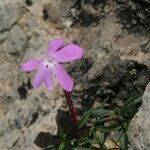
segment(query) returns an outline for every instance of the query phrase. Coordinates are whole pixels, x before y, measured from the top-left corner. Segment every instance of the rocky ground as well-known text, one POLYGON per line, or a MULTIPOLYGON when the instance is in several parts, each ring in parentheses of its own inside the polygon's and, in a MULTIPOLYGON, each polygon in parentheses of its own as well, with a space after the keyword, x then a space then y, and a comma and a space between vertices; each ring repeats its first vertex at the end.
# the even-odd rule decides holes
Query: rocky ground
MULTIPOLYGON (((123 25, 120 13, 120 6, 117 1, 110 0, 94 1, 62 0, 58 1, 52 0, 0 0, 0 71, 1 69, 0 78, 0 149, 5 150, 35 150, 39 148, 34 143, 38 136, 39 138, 42 132, 46 132, 52 135, 57 135, 57 121, 64 115, 58 111, 68 109, 61 89, 57 84, 53 91, 49 92, 43 87, 37 90, 33 90, 31 83, 33 73, 25 74, 21 72, 20 65, 26 60, 30 58, 39 58, 47 49, 47 42, 57 37, 63 36, 66 42, 72 42, 80 44, 84 49, 85 54, 83 59, 66 65, 71 74, 74 78, 76 83, 73 95, 74 100, 79 113, 94 106, 109 96, 109 102, 115 106, 122 105, 130 95, 139 95, 143 94, 146 86, 150 80, 150 40, 148 31, 142 26, 136 26, 135 30, 130 30, 123 25), (142 32, 134 32, 142 28, 142 32)), ((139 111, 133 120, 130 127, 129 134, 132 146, 135 150, 149 149, 150 135, 148 131, 149 123, 148 117, 149 111, 149 84, 144 95, 143 104, 139 111)))

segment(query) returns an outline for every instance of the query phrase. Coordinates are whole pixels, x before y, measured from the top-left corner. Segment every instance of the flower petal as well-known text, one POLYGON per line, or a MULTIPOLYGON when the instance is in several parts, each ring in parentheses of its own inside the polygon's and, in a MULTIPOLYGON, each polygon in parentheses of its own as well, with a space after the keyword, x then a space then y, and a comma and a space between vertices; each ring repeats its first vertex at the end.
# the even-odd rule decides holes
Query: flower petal
POLYGON ((32 84, 34 88, 38 88, 41 84, 43 80, 44 81, 45 74, 45 70, 43 70, 47 68, 42 67, 40 68, 39 69, 35 75, 34 80, 33 78, 32 84))
POLYGON ((47 69, 46 67, 45 74, 44 78, 45 84, 48 90, 52 90, 53 86, 53 82, 52 73, 52 69, 51 71, 48 67, 47 69))
POLYGON ((21 69, 24 71, 29 72, 27 71, 31 71, 37 68, 41 62, 41 60, 30 60, 25 63, 21 65, 21 69))
POLYGON ((80 58, 83 56, 83 50, 82 48, 78 46, 73 44, 70 44, 68 45, 57 51, 56 51, 55 55, 55 59, 59 62, 67 62, 79 59, 80 58))
POLYGON ((55 52, 64 45, 64 39, 62 38, 57 38, 59 39, 55 39, 49 43, 48 50, 48 55, 51 56, 52 56, 54 52, 55 52))
POLYGON ((73 80, 70 76, 64 69, 60 64, 57 64, 55 68, 54 67, 54 72, 59 83, 63 88, 65 90, 70 92, 71 91, 72 91, 74 83, 73 84, 73 80))

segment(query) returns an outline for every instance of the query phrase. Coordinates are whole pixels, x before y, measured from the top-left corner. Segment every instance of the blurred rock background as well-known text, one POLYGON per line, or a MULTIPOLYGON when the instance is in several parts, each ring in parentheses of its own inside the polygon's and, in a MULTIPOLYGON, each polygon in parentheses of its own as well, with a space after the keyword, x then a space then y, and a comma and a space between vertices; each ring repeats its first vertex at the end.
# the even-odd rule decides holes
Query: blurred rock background
MULTIPOLYGON (((110 98, 110 103, 117 106, 122 104, 132 94, 139 95, 143 94, 146 86, 150 80, 150 35, 149 31, 150 23, 150 0, 141 0, 137 2, 132 0, 127 1, 123 0, 58 0, 1 0, 0 3, 0 90, 0 149, 5 150, 35 150, 39 148, 34 145, 35 139, 39 136, 40 132, 47 132, 53 135, 57 135, 57 125, 56 118, 61 118, 60 112, 58 116, 58 110, 68 110, 61 88, 57 84, 53 91, 49 92, 43 87, 37 90, 32 89, 31 81, 34 73, 26 74, 21 72, 20 65, 26 60, 30 58, 38 58, 47 51, 47 42, 62 35, 67 43, 73 42, 81 45, 85 51, 85 57, 80 61, 71 63, 66 65, 69 71, 75 80, 75 90, 73 94, 74 101, 79 112, 93 107, 96 103, 104 100, 108 95, 110 98)), ((149 117, 148 119, 150 101, 149 92, 149 84, 144 95, 143 104, 139 111, 133 120, 129 131, 129 135, 131 142, 131 149, 141 150, 145 149, 149 149, 150 135, 148 131, 149 123, 149 117)))

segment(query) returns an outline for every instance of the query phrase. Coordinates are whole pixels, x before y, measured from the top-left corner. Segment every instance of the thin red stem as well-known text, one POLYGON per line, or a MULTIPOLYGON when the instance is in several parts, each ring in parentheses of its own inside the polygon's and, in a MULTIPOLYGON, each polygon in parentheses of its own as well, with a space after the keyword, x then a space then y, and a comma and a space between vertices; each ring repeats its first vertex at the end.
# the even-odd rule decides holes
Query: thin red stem
POLYGON ((68 92, 64 90, 65 98, 66 96, 67 103, 71 112, 73 119, 76 125, 78 124, 77 114, 76 110, 73 105, 73 102, 72 101, 70 92, 68 92))

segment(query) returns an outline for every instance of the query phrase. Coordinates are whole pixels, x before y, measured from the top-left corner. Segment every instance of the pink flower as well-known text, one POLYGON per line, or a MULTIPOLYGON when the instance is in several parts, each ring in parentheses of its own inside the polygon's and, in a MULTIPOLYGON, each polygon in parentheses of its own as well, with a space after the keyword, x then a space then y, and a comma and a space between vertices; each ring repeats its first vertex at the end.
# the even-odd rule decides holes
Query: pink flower
POLYGON ((72 91, 74 83, 72 78, 70 76, 65 70, 60 63, 68 62, 79 59, 80 58, 83 56, 83 50, 82 48, 78 46, 73 44, 69 44, 64 46, 64 42, 63 38, 58 38, 60 39, 56 39, 50 42, 48 48, 48 52, 46 56, 44 58, 36 60, 30 60, 25 63, 21 66, 22 70, 28 72, 33 70, 37 70, 37 72, 32 82, 32 84, 34 88, 38 88, 44 80, 44 82, 48 90, 52 90, 53 88, 53 77, 57 77, 56 78, 61 86, 62 86, 64 90, 69 91, 69 92, 72 91))

